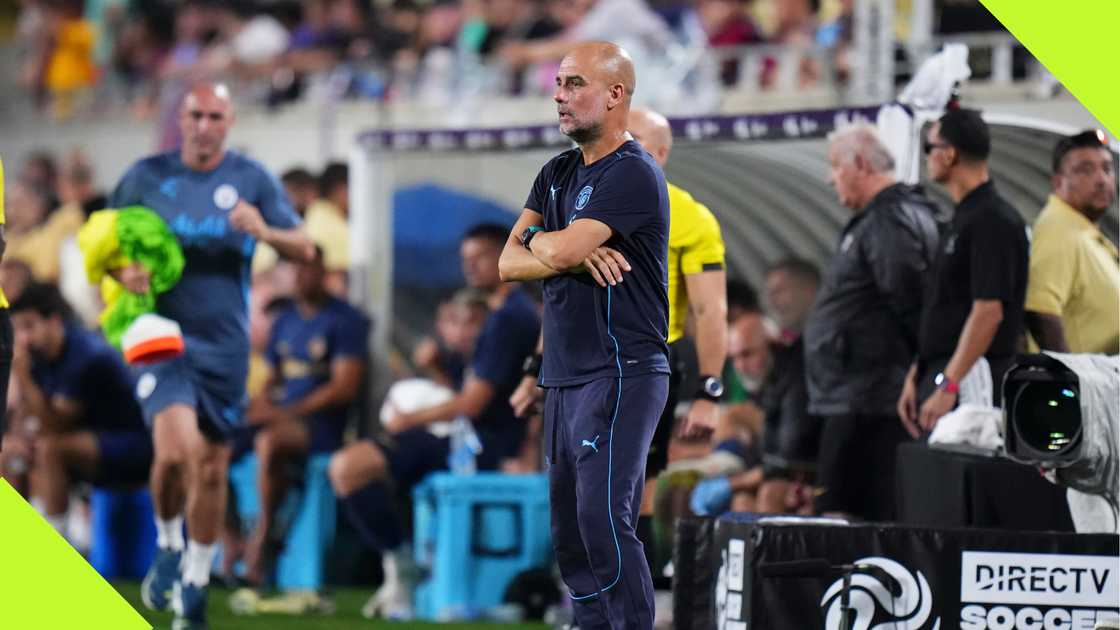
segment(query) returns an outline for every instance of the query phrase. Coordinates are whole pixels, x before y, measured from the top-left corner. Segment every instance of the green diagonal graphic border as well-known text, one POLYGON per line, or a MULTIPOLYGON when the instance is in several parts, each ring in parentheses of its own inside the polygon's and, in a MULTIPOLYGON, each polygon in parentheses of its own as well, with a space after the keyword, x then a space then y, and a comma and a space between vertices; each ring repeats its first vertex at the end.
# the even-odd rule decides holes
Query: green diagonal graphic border
POLYGON ((1069 0, 1059 3, 1040 0, 981 0, 982 4, 1061 82, 1064 87, 1115 136, 1120 136, 1120 14, 1120 0, 1069 0))

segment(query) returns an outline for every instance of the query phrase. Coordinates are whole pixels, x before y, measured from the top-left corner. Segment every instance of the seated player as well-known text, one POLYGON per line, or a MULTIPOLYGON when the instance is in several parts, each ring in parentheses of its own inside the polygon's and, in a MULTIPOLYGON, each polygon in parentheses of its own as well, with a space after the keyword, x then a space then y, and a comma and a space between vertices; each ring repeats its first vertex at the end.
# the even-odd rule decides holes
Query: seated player
POLYGON ((437 309, 433 334, 425 337, 418 343, 412 354, 412 361, 420 377, 425 377, 442 386, 456 389, 461 386, 465 368, 489 311, 486 302, 487 295, 475 290, 466 288, 458 291, 448 300, 440 304, 437 309))
POLYGON ((278 314, 272 325, 266 354, 270 370, 263 393, 251 402, 246 419, 256 428, 253 445, 258 461, 259 518, 246 550, 246 579, 258 585, 265 579, 276 544, 273 528, 274 514, 288 487, 290 465, 307 454, 330 453, 340 448, 348 415, 362 388, 366 366, 369 320, 355 308, 327 292, 322 251, 317 248, 314 260, 297 265, 295 302, 278 314))
POLYGON ((133 392, 135 384, 119 353, 95 333, 86 330, 70 319, 71 311, 54 285, 34 284, 26 288, 11 307, 16 342, 11 374, 19 391, 25 416, 39 418, 39 428, 34 437, 31 462, 31 498, 55 529, 64 533, 70 486, 76 478, 98 485, 144 486, 152 462, 152 444, 133 392))
POLYGON ((507 400, 521 378, 522 359, 535 347, 540 325, 536 306, 525 292, 514 285, 501 283, 497 262, 508 235, 508 227, 485 225, 470 230, 462 241, 460 251, 463 271, 469 287, 486 292, 491 312, 478 339, 462 387, 449 401, 410 413, 395 413, 386 426, 387 434, 350 445, 331 458, 330 475, 333 488, 343 500, 348 516, 367 544, 381 552, 385 578, 382 586, 363 609, 363 615, 410 619, 412 588, 411 552, 404 543, 388 481, 401 496, 431 472, 446 469, 451 439, 434 435, 427 427, 437 422, 466 417, 472 420, 483 449, 476 462, 479 469, 498 469, 505 459, 517 456, 525 435, 525 424, 516 418, 507 400))

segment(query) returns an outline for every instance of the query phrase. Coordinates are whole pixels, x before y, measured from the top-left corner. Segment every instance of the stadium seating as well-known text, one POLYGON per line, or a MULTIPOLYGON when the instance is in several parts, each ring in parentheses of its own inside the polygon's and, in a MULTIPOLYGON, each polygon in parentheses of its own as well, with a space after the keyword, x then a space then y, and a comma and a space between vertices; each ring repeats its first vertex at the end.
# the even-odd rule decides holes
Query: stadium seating
MULTIPOLYGON (((321 588, 326 580, 325 555, 334 537, 337 513, 337 502, 326 473, 330 454, 319 454, 309 458, 305 468, 302 487, 291 491, 280 511, 290 515, 290 525, 287 530, 284 547, 276 563, 276 586, 282 590, 315 590, 321 588)), ((259 512, 259 501, 256 484, 258 462, 254 454, 250 453, 231 466, 229 476, 231 486, 235 494, 238 512, 243 522, 253 522, 259 512)), ((278 517, 277 524, 285 519, 278 517)))

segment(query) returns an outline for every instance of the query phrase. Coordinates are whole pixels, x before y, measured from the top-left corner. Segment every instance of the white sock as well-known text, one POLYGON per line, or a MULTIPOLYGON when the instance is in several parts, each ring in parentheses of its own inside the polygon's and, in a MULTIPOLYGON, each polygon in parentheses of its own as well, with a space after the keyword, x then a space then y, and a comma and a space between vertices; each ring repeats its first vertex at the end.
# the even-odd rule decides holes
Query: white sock
POLYGON ((181 574, 183 583, 200 587, 208 586, 213 561, 217 550, 217 544, 202 544, 190 539, 187 545, 186 552, 183 557, 181 574))
POLYGON ((170 519, 162 519, 158 517, 155 518, 157 533, 157 546, 161 549, 168 549, 172 551, 182 551, 184 547, 183 526, 183 518, 181 514, 170 519))
POLYGON ((382 562, 384 579, 384 583, 408 584, 413 578, 413 563, 411 546, 403 544, 394 549, 382 551, 382 562))
POLYGON ((66 537, 67 514, 64 511, 63 513, 52 515, 44 515, 45 520, 62 536, 66 537))

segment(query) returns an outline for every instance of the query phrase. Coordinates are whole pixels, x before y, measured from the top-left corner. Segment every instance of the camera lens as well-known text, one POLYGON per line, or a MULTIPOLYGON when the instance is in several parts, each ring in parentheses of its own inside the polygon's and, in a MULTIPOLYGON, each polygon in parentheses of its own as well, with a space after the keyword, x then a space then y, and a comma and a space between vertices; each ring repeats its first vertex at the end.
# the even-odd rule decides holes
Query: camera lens
POLYGON ((1025 383, 1019 392, 1014 405, 1014 420, 1020 438, 1028 447, 1043 453, 1057 454, 1074 445, 1081 430, 1081 411, 1077 388, 1069 384, 1040 382, 1025 383))

